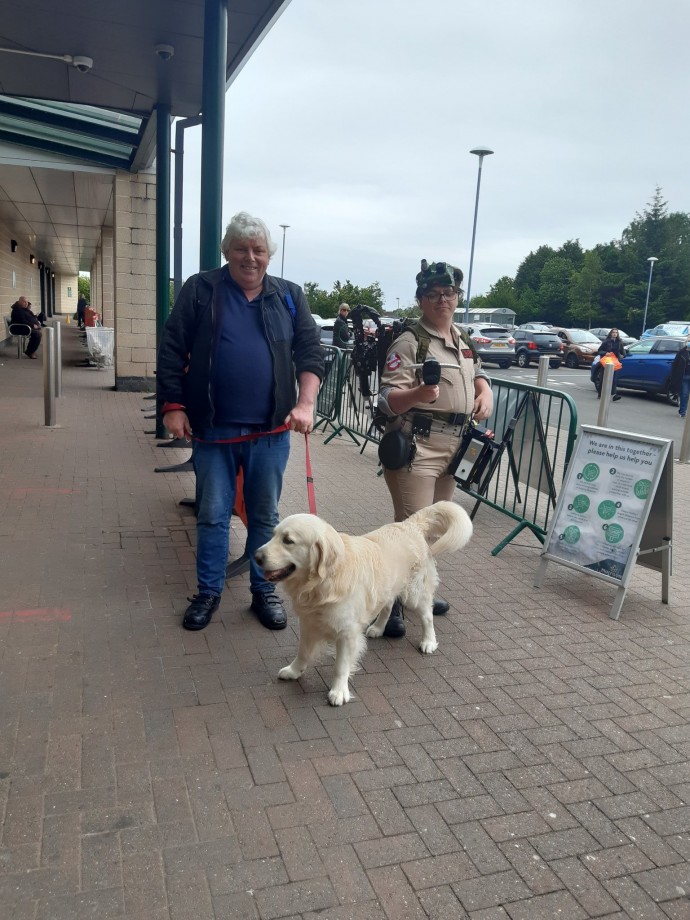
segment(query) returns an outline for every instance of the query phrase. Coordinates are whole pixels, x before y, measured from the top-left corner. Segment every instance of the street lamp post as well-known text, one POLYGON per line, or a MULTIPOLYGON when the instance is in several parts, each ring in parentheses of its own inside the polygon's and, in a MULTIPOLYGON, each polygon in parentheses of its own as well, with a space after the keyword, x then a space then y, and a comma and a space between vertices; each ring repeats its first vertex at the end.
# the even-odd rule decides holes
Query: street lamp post
POLYGON ((653 270, 655 262, 658 261, 658 257, 649 257, 647 260, 650 264, 648 283, 642 329, 642 334, 644 334, 646 327, 647 312, 649 303, 651 286, 653 270))
POLYGON ((281 270, 281 278, 283 278, 284 272, 285 243, 286 231, 290 226, 286 224, 281 224, 279 225, 283 230, 282 247, 281 270))
POLYGON ((396 297, 397 305, 397 309, 399 312, 400 306, 400 298, 398 297, 396 297))
POLYGON ((469 308, 470 300, 474 252, 479 198, 481 180, 482 166, 484 157, 495 153, 491 149, 484 147, 478 147, 469 152, 478 157, 478 172, 475 203, 473 226, 470 257, 467 290, 465 301, 464 321, 469 323, 469 308))

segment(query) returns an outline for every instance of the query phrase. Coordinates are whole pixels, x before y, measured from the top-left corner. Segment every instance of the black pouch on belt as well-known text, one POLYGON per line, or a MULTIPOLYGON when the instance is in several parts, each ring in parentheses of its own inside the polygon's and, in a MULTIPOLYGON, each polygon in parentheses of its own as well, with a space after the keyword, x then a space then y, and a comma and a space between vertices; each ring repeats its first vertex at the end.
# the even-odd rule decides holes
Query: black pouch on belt
POLYGON ((378 452, 379 460, 384 468, 390 470, 398 470, 410 464, 413 455, 414 447, 412 439, 399 429, 387 432, 380 441, 378 452))

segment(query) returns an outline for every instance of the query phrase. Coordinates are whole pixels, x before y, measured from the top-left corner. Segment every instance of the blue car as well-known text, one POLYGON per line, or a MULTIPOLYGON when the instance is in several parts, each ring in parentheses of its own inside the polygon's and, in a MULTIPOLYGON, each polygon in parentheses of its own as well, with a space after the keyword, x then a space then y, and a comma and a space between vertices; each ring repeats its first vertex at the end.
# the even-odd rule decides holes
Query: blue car
MULTIPOLYGON (((670 388, 671 367, 675 356, 686 344, 687 336, 667 336, 655 338, 647 338, 630 347, 627 354, 622 360, 622 369, 616 373, 616 387, 643 391, 666 397, 672 405, 678 405, 678 395, 672 392, 670 388)), ((603 370, 598 362, 591 368, 591 379, 599 393, 603 370)))

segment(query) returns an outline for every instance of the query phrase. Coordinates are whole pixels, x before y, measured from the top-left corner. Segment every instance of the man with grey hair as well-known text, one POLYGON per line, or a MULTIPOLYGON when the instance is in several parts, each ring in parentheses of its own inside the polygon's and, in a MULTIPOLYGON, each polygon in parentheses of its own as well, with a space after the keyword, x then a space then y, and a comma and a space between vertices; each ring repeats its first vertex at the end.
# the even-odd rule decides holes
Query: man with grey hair
POLYGON ((198 592, 185 612, 183 626, 191 631, 206 628, 219 604, 224 585, 229 546, 229 526, 235 499, 237 475, 241 470, 247 519, 246 551, 250 561, 251 608, 267 629, 283 629, 287 623, 286 613, 273 585, 266 581, 253 556, 256 549, 269 540, 278 521, 278 504, 289 453, 290 430, 308 433, 313 425, 314 405, 325 367, 320 337, 301 287, 267 274, 268 263, 276 248, 265 222, 241 211, 229 222, 221 246, 227 265, 191 276, 183 287, 163 330, 157 365, 157 397, 166 428, 177 438, 193 439, 193 462, 196 478, 198 592))

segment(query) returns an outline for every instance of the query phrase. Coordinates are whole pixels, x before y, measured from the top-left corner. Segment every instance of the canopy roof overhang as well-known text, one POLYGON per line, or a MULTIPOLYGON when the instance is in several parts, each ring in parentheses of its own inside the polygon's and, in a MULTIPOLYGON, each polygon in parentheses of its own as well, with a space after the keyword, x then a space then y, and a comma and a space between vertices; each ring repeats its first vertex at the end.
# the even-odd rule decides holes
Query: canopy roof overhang
MULTIPOLYGON (((91 0, 26 0, 21 4, 0 0, 2 34, 0 57, 0 219, 18 236, 32 238, 35 251, 62 271, 88 270, 101 234, 95 232, 112 218, 112 181, 103 179, 118 168, 137 172, 151 167, 155 156, 155 105, 167 104, 173 117, 189 117, 201 114, 205 0, 121 0, 116 4, 95 3, 91 0), (91 58, 93 66, 83 73, 68 58, 91 58), (173 47, 173 54, 167 61, 155 51, 160 44, 173 47)), ((231 83, 290 0, 228 0, 227 87, 231 83)))

